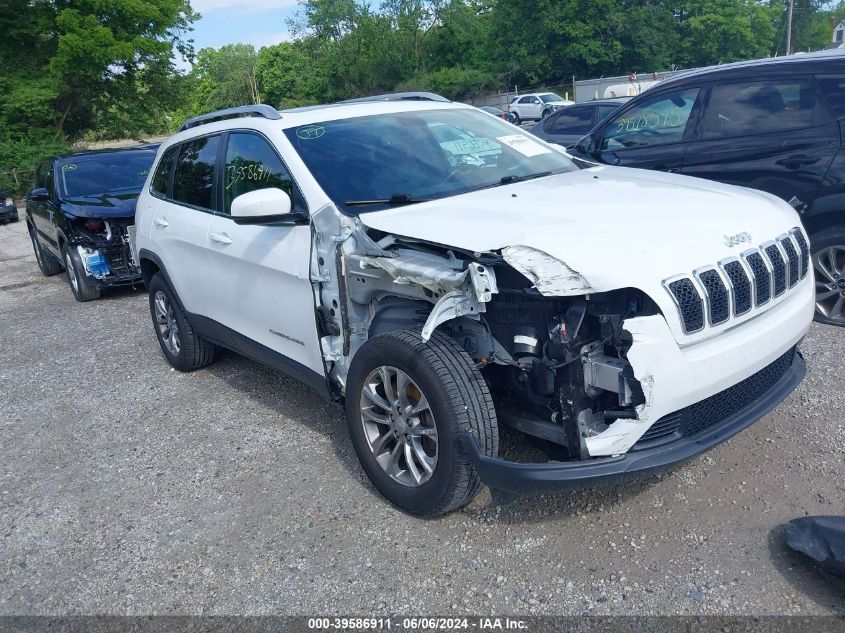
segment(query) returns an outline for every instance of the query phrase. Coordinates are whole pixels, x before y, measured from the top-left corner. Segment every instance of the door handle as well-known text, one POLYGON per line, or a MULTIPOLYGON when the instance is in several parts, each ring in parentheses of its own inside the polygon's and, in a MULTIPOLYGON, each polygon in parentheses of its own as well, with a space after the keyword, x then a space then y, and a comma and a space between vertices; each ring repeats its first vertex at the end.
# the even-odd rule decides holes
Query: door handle
POLYGON ((679 167, 668 167, 665 165, 656 165, 653 169, 664 172, 669 173, 679 173, 680 169, 679 167))
POLYGON ((228 245, 232 243, 232 241, 229 236, 224 233, 210 233, 209 236, 210 240, 219 244, 224 245, 228 245))
POLYGON ((168 221, 164 218, 157 218, 153 221, 157 228, 165 228, 169 226, 169 225, 168 221))
POLYGON ((789 169, 797 169, 802 166, 807 165, 811 165, 817 163, 821 159, 818 157, 811 157, 801 154, 780 159, 776 161, 777 165, 783 166, 789 169))

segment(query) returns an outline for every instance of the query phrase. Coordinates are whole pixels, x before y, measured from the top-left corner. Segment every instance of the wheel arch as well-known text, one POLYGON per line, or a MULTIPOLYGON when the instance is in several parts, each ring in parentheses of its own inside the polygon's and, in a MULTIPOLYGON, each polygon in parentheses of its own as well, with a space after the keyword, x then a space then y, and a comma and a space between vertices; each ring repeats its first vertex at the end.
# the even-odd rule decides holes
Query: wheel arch
POLYGON ((145 285, 149 286, 152 277, 157 273, 161 273, 172 289, 173 287, 172 281, 161 259, 154 253, 146 249, 141 249, 138 254, 139 262, 142 275, 145 285))

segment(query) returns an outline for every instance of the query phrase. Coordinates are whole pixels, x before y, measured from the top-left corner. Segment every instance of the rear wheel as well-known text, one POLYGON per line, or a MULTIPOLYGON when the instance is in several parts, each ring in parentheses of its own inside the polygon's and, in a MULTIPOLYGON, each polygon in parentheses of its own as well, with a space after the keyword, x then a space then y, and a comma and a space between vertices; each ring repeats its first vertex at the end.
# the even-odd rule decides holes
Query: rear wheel
POLYGON ((477 492, 481 484, 477 472, 457 443, 458 435, 472 433, 486 455, 496 456, 498 451, 498 431, 494 407, 487 385, 467 354, 455 341, 437 332, 426 344, 416 331, 402 330, 379 335, 364 344, 353 359, 348 376, 346 392, 346 416, 352 442, 364 470, 375 487, 391 502, 409 513, 431 516, 447 513, 469 502, 477 492))
POLYGON ((816 285, 816 308, 815 321, 832 325, 845 326, 845 229, 838 227, 830 227, 814 233, 810 237, 812 252, 811 257, 815 275, 816 285))
POLYGON ((30 225, 29 232, 38 266, 44 276, 52 276, 61 272, 62 268, 60 261, 45 249, 41 245, 39 240, 34 230, 30 225))
POLYGON ((514 119, 513 123, 516 125, 520 125, 521 123, 521 119, 518 113, 514 111, 513 115, 514 119))
POLYGON ((64 248, 64 261, 68 276, 68 281, 73 294, 77 301, 86 302, 98 299, 100 296, 100 288, 96 283, 86 272, 80 256, 77 250, 71 247, 64 248))
POLYGON ((156 273, 148 284, 150 309, 156 335, 162 350, 169 363, 176 369, 184 372, 193 371, 209 364, 214 360, 215 346, 202 338, 195 332, 174 292, 160 273, 156 273))

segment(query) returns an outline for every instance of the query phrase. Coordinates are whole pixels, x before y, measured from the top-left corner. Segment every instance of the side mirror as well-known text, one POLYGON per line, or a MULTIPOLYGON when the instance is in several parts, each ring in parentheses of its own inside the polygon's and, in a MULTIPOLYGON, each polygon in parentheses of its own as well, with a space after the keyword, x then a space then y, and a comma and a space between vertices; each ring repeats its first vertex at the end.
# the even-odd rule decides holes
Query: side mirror
POLYGON ((37 188, 32 190, 29 194, 28 199, 32 201, 45 201, 49 199, 49 191, 45 188, 37 188))
POLYGON ((303 215, 291 210, 291 200, 287 193, 277 188, 267 188, 246 193, 236 197, 232 202, 231 209, 231 216, 236 224, 245 225, 257 225, 283 223, 300 223, 305 219, 303 215))

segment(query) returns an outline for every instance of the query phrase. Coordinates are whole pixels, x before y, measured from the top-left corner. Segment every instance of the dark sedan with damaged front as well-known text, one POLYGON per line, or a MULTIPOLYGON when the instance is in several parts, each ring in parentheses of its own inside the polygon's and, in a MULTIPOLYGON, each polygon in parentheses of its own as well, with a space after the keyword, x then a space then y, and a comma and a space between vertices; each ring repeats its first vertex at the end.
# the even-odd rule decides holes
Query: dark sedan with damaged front
POLYGON ((146 145, 128 149, 87 152, 52 157, 42 160, 37 167, 32 191, 28 195, 26 205, 26 222, 38 263, 43 275, 50 276, 67 269, 69 285, 77 301, 90 301, 98 298, 104 288, 138 283, 142 276, 131 252, 129 237, 134 228, 135 204, 156 153, 156 146, 146 145))

